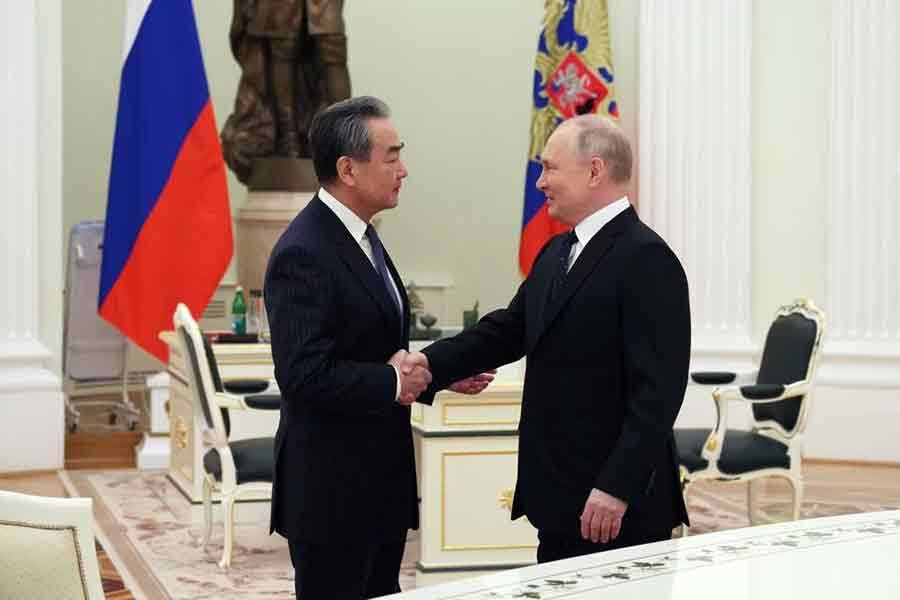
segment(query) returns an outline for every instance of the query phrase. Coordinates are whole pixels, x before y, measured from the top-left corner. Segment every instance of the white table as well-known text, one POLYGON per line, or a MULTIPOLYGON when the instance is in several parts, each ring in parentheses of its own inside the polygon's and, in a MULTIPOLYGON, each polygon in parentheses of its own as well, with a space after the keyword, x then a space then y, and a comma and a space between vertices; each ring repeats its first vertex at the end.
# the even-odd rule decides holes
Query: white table
POLYGON ((867 600, 900 598, 900 514, 899 510, 822 518, 711 533, 512 570, 481 577, 423 588, 389 597, 414 600, 508 600, 525 598, 578 600, 657 599, 693 600, 726 598, 730 600, 771 600, 807 598, 818 600, 858 598, 867 600))

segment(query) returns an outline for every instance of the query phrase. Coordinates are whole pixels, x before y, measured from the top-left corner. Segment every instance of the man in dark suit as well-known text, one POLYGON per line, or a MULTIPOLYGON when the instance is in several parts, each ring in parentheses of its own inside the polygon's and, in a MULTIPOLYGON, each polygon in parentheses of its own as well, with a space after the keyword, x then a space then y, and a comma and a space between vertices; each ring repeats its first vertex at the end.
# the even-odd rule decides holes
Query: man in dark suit
POLYGON ((678 478, 672 429, 686 387, 690 348, 690 320, 687 281, 679 260, 663 240, 640 220, 626 197, 631 176, 632 156, 628 139, 613 122, 592 114, 567 120, 551 136, 542 155, 543 172, 536 185, 546 196, 550 215, 575 229, 555 237, 540 252, 530 273, 507 308, 488 313, 474 328, 425 348, 423 356, 408 357, 430 367, 434 380, 420 400, 426 399, 450 381, 527 357, 519 435, 518 477, 511 518, 526 516, 539 532, 538 562, 543 562, 669 538, 673 527, 688 520, 678 478))
MULTIPOLYGON (((265 280, 265 298, 270 324, 275 374, 282 396, 281 417, 275 439, 275 476, 272 498, 271 529, 288 538, 298 597, 304 600, 355 600, 399 592, 398 575, 408 528, 418 528, 418 511, 414 456, 408 406, 431 380, 425 368, 400 368, 408 346, 409 305, 401 278, 369 221, 380 211, 395 207, 406 170, 400 156, 402 145, 383 101, 363 96, 334 104, 315 116, 309 134, 314 166, 322 188, 292 222, 272 250, 265 280)), ((475 394, 487 384, 489 377, 456 384, 456 390, 475 394)))

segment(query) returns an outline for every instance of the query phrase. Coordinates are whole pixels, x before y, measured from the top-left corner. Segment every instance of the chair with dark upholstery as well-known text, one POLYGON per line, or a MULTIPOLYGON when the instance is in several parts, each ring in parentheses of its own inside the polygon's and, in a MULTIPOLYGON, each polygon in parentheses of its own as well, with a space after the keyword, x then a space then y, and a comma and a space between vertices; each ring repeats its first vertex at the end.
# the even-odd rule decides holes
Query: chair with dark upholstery
POLYGON ((799 519, 803 492, 803 480, 801 466, 803 434, 805 430, 825 321, 823 312, 807 299, 798 299, 792 304, 781 307, 770 326, 763 349, 758 371, 749 375, 753 385, 722 385, 735 382, 737 374, 724 372, 704 372, 690 373, 695 384, 718 386, 711 391, 718 415, 714 429, 676 429, 675 433, 685 497, 692 482, 704 479, 731 482, 747 482, 748 511, 751 524, 755 522, 754 480, 766 477, 781 477, 790 481, 793 492, 793 520, 799 519), (748 430, 726 429, 729 402, 749 403, 752 411, 752 427, 748 430))
MULTIPOLYGON (((219 567, 226 568, 230 566, 233 542, 234 520, 234 504, 239 497, 249 494, 266 497, 271 495, 274 466, 274 439, 270 437, 238 440, 229 442, 230 426, 229 409, 246 409, 279 410, 281 397, 276 394, 255 394, 243 396, 231 393, 229 384, 223 385, 211 346, 205 339, 187 307, 179 303, 173 318, 179 344, 184 357, 195 414, 199 415, 204 444, 210 446, 203 459, 205 473, 203 490, 204 516, 204 547, 209 543, 212 526, 212 494, 217 490, 221 498, 225 535, 223 554, 219 567)), ((246 391, 259 391, 262 386, 245 381, 238 382, 236 387, 246 391)))

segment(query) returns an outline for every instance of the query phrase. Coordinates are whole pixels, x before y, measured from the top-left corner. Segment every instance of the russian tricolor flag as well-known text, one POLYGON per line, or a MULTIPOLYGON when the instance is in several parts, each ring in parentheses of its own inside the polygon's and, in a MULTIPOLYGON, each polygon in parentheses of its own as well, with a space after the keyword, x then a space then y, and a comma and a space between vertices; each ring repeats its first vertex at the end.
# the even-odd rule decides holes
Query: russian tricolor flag
POLYGON ((233 255, 233 240, 224 164, 207 83, 191 0, 130 0, 125 29, 125 48, 110 176, 98 307, 101 315, 135 343, 165 362, 169 352, 157 334, 172 327, 172 316, 179 301, 185 303, 195 315, 201 314, 215 291, 233 255))

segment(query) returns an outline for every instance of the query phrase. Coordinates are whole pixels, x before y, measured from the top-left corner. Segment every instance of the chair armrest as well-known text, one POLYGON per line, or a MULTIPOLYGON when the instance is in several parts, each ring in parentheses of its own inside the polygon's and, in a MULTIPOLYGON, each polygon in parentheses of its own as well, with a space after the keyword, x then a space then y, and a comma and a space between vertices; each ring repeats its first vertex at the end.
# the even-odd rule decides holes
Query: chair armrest
POLYGON ((231 409, 246 410, 248 407, 242 396, 237 395, 224 392, 216 392, 215 397, 216 403, 222 408, 231 409))
POLYGON ((269 387, 269 381, 264 379, 236 379, 223 382, 223 386, 226 392, 239 395, 257 394, 261 393, 269 387))
POLYGON ((737 373, 733 372, 715 371, 698 371, 690 373, 691 380, 695 383, 703 385, 720 385, 732 383, 737 378, 737 373))
POLYGON ((737 372, 727 371, 695 371, 690 373, 691 382, 697 385, 723 385, 727 384, 738 385, 750 385, 755 383, 758 373, 758 369, 737 372))
POLYGON ((758 385, 718 387, 713 390, 712 395, 717 411, 716 425, 711 431, 703 448, 701 454, 710 464, 717 463, 721 453, 727 428, 728 402, 734 400, 754 404, 769 403, 803 395, 809 392, 810 383, 805 380, 786 385, 778 385, 766 384, 758 385))
POLYGON ((759 384, 753 385, 720 387, 713 391, 714 400, 717 394, 721 400, 733 400, 747 402, 754 404, 770 403, 807 394, 810 386, 808 381, 804 380, 785 385, 779 384, 759 384))
POLYGON ((785 385, 779 384, 755 384, 753 385, 747 385, 739 387, 741 394, 744 398, 754 400, 770 400, 779 397, 784 393, 785 385))
POLYGON ((280 410, 281 404, 281 395, 276 393, 272 394, 262 394, 248 395, 244 397, 244 401, 247 407, 251 409, 262 410, 280 410))

